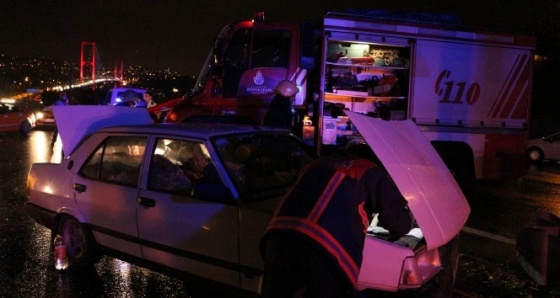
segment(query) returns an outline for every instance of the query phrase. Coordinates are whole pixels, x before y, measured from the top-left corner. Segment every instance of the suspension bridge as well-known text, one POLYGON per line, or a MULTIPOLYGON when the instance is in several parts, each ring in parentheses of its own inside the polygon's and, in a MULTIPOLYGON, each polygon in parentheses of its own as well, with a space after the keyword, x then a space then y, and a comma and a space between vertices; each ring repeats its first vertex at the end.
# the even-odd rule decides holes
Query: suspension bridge
POLYGON ((123 68, 123 61, 117 61, 112 72, 107 71, 101 62, 99 51, 95 42, 87 41, 81 41, 80 62, 80 73, 79 78, 77 81, 64 86, 58 86, 51 88, 54 90, 64 90, 83 87, 105 82, 111 82, 122 83, 124 79, 123 68))
POLYGON ((16 94, 9 95, 5 97, 0 98, 0 102, 13 102, 32 97, 36 94, 45 91, 63 91, 75 88, 79 88, 91 86, 93 89, 98 84, 108 82, 117 85, 122 85, 124 82, 123 61, 118 61, 116 62, 113 70, 107 70, 101 62, 99 51, 95 42, 87 41, 81 41, 79 78, 66 84, 57 86, 51 86, 44 89, 39 89, 35 88, 29 89, 25 92, 16 94))

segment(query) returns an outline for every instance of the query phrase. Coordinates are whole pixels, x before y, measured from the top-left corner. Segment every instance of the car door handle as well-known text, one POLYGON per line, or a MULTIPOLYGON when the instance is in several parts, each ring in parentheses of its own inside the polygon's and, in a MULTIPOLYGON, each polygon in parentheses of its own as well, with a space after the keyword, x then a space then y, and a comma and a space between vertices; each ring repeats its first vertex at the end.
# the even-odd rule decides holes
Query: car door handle
POLYGON ((78 192, 84 192, 86 190, 86 186, 82 184, 78 184, 76 182, 73 186, 73 189, 78 192))
POLYGON ((154 207, 156 203, 156 201, 152 199, 141 197, 139 197, 138 200, 138 204, 147 207, 154 207))

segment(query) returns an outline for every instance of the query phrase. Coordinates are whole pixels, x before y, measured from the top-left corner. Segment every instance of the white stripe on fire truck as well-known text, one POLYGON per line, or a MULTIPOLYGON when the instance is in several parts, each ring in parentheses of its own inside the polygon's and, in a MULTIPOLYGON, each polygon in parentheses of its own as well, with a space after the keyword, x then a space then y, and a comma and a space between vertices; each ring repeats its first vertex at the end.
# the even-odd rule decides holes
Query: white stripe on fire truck
POLYGON ((529 79, 529 63, 530 59, 529 55, 522 55, 521 60, 522 60, 519 66, 519 71, 515 72, 518 74, 514 80, 516 82, 511 84, 512 87, 508 96, 509 100, 505 103, 507 103, 502 110, 501 114, 497 117, 503 118, 507 118, 511 119, 515 118, 520 118, 524 117, 524 114, 517 114, 517 117, 515 112, 519 109, 520 104, 525 103, 521 99, 529 95, 525 94, 529 88, 527 88, 529 79))
POLYGON ((496 99, 493 106, 490 111, 488 117, 491 118, 511 118, 519 104, 520 100, 527 91, 529 76, 529 56, 525 54, 520 54, 517 58, 496 99))

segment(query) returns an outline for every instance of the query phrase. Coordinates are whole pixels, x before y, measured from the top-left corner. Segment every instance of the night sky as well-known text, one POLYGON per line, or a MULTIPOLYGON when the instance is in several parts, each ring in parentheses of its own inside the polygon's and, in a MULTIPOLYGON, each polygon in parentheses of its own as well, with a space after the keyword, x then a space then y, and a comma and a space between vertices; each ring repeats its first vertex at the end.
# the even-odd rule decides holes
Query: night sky
POLYGON ((344 11, 349 8, 360 9, 388 9, 401 12, 407 11, 414 12, 451 13, 460 17, 465 25, 514 29, 525 29, 526 24, 539 17, 542 6, 528 5, 539 1, 504 0, 500 1, 477 0, 445 1, 428 0, 420 1, 408 0, 370 1, 360 0, 295 0, 265 1, 243 0, 238 1, 188 0, 133 1, 129 0, 0 0, 0 54, 15 55, 40 55, 79 63, 80 41, 92 41, 96 43, 104 68, 112 69, 116 60, 123 60, 125 65, 139 65, 152 68, 168 69, 187 75, 196 75, 211 47, 213 40, 223 26, 237 20, 250 18, 255 11, 264 10, 267 21, 319 21, 321 15, 328 11, 344 11))

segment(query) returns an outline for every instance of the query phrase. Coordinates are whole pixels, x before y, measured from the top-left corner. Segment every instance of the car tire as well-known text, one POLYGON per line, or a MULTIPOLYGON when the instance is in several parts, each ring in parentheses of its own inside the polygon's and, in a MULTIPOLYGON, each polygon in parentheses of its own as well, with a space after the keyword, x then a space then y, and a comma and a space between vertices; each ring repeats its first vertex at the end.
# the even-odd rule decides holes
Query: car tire
POLYGON ((26 135, 31 131, 32 127, 29 121, 24 121, 21 125, 19 130, 21 134, 26 135))
POLYGON ((540 162, 544 159, 544 155, 543 151, 540 148, 534 147, 530 148, 529 149, 527 155, 529 161, 534 162, 540 162))
POLYGON ((90 267, 98 261, 99 261, 101 256, 98 252, 97 245, 91 232, 81 223, 73 217, 65 215, 60 220, 57 233, 62 235, 64 239, 67 253, 70 264, 81 268, 90 267))

